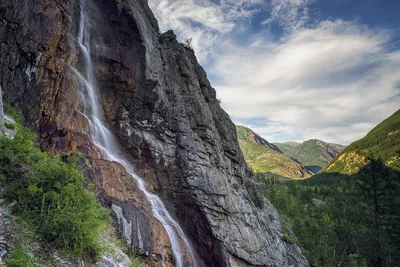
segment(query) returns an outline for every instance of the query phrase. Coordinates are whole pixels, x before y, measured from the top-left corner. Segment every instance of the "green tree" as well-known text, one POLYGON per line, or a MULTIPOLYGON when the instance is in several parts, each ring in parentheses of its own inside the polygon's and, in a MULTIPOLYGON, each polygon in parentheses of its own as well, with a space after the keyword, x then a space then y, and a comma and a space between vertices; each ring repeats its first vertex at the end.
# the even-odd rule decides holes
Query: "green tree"
POLYGON ((362 168, 359 173, 360 181, 359 186, 362 199, 362 207, 364 211, 365 223, 369 230, 368 235, 365 239, 366 244, 366 256, 369 260, 371 265, 380 267, 383 266, 391 266, 400 260, 398 253, 398 239, 399 227, 398 223, 399 217, 399 173, 386 167, 382 161, 371 158, 368 158, 369 164, 362 168))

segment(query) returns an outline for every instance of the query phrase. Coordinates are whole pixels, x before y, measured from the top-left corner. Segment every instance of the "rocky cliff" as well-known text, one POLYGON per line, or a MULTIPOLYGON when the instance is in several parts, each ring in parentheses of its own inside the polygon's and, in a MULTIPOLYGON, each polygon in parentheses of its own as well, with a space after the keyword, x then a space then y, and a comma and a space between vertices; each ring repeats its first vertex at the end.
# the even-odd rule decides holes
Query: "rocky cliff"
MULTIPOLYGON (((279 222, 276 210, 267 202, 261 210, 254 203, 261 203, 237 141, 235 127, 217 101, 215 92, 191 49, 178 43, 172 31, 160 35, 157 23, 145 0, 98 0, 86 3, 89 11, 92 53, 105 123, 118 139, 120 153, 130 159, 139 174, 145 179, 147 187, 162 198, 168 209, 178 221, 193 245, 199 266, 308 266, 297 246, 288 244, 282 236, 285 231, 279 222)), ((43 150, 66 155, 79 151, 83 156, 88 178, 96 183, 99 197, 113 211, 122 233, 134 251, 149 256, 148 265, 161 266, 161 256, 167 254, 166 261, 173 264, 168 238, 162 226, 151 214, 148 203, 121 165, 104 160, 101 154, 92 143, 86 118, 78 111, 82 109, 79 85, 71 67, 79 69, 81 65, 76 39, 80 17, 80 4, 78 0, 20 0, 0 2, 0 85, 4 92, 4 103, 21 108, 28 125, 39 133, 43 150)))

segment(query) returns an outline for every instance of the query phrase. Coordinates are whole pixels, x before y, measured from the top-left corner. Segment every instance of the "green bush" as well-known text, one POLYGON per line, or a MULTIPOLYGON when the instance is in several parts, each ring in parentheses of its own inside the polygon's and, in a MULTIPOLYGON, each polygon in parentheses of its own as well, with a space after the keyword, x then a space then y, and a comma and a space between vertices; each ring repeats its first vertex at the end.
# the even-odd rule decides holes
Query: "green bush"
POLYGON ((6 128, 10 130, 15 130, 16 127, 15 124, 7 123, 4 124, 5 128, 6 128))
POLYGON ((6 263, 8 267, 22 267, 20 266, 27 267, 34 267, 33 260, 22 247, 15 247, 10 250, 8 256, 6 263))
POLYGON ((4 197, 9 201, 17 201, 13 211, 26 221, 30 222, 42 239, 53 247, 82 258, 95 258, 101 251, 98 237, 105 219, 110 217, 96 200, 95 195, 87 189, 91 186, 86 183, 82 174, 76 167, 76 161, 71 159, 67 162, 63 162, 59 157, 53 157, 46 153, 40 151, 35 141, 35 135, 25 128, 18 126, 19 130, 14 139, 10 139, 4 136, 0 137, 0 181, 4 188, 4 197))
POLYGON ((6 104, 4 106, 4 113, 13 118, 17 123, 22 125, 24 118, 20 109, 12 107, 6 104))

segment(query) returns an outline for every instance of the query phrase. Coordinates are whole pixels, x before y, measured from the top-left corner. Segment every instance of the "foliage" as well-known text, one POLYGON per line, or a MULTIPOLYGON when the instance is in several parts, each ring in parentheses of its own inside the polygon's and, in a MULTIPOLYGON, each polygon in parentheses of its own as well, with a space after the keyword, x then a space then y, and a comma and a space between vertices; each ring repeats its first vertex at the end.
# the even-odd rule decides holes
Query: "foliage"
POLYGON ((324 173, 303 181, 293 181, 281 182, 277 180, 270 180, 265 184, 264 191, 279 212, 282 222, 292 229, 298 239, 296 243, 300 245, 311 264, 315 266, 397 266, 400 261, 400 226, 398 222, 400 218, 400 173, 387 167, 379 160, 370 159, 370 164, 366 166, 356 175, 351 176, 329 173, 324 173))
POLYGON ((289 244, 296 244, 296 242, 288 233, 284 232, 283 235, 284 240, 289 244))
POLYGON ((43 152, 37 147, 34 133, 18 125, 18 134, 12 139, 2 136, 0 140, 0 181, 4 189, 4 196, 9 202, 16 201, 14 212, 25 220, 30 222, 43 240, 55 248, 61 249, 81 258, 95 258, 101 251, 98 236, 107 216, 105 210, 97 202, 94 194, 87 189, 91 186, 86 184, 83 175, 76 167, 76 160, 73 156, 66 163, 58 157, 53 157, 43 152))
POLYGON ((6 123, 4 124, 5 128, 6 128, 10 130, 15 130, 16 128, 15 124, 6 123))
POLYGON ((24 118, 20 109, 12 107, 6 104, 4 104, 4 113, 11 117, 15 120, 18 125, 22 125, 24 120, 24 118))
POLYGON ((7 261, 6 263, 8 267, 22 267, 20 266, 27 267, 31 267, 35 266, 33 262, 34 262, 32 258, 30 257, 25 249, 21 247, 14 247, 9 251, 7 261))

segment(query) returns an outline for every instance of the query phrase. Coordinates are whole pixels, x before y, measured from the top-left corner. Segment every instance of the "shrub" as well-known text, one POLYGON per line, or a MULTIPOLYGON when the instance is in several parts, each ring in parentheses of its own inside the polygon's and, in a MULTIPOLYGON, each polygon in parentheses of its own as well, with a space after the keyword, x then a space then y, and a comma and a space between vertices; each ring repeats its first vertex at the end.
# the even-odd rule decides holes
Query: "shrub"
POLYGON ((12 107, 6 104, 4 106, 4 110, 5 114, 6 114, 12 117, 17 123, 22 124, 24 120, 24 118, 20 109, 12 107))
POLYGON ((183 44, 185 48, 189 49, 193 51, 192 40, 192 38, 188 38, 184 40, 184 44, 183 44))
POLYGON ((15 247, 10 250, 8 256, 6 263, 8 267, 22 267, 20 266, 27 267, 34 267, 33 260, 22 247, 15 247))
POLYGON ((19 131, 13 140, 4 136, 0 137, 0 181, 4 188, 4 197, 9 201, 16 201, 14 212, 25 220, 30 222, 43 240, 55 248, 61 249, 81 258, 95 258, 101 251, 98 237, 105 219, 109 217, 105 211, 96 200, 95 195, 87 189, 91 186, 86 183, 82 174, 76 167, 76 160, 71 159, 67 162, 63 162, 59 157, 53 157, 46 153, 40 151, 35 142, 35 134, 18 125, 19 131))
POLYGON ((4 124, 5 128, 6 128, 10 130, 15 130, 16 127, 15 124, 6 123, 4 124))

